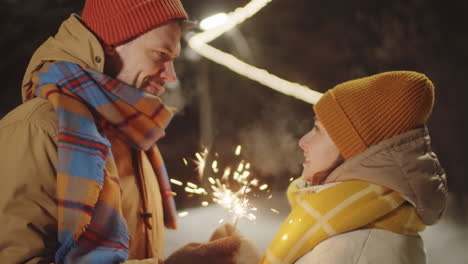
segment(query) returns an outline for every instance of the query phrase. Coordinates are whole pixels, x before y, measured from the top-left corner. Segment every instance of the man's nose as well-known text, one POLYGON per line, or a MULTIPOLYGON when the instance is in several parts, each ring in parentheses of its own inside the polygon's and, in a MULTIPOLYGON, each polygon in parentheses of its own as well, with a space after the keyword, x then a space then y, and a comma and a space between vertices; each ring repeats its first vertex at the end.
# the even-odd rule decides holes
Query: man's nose
POLYGON ((164 64, 164 68, 160 76, 164 81, 165 82, 174 82, 178 79, 177 78, 173 61, 169 61, 164 64))

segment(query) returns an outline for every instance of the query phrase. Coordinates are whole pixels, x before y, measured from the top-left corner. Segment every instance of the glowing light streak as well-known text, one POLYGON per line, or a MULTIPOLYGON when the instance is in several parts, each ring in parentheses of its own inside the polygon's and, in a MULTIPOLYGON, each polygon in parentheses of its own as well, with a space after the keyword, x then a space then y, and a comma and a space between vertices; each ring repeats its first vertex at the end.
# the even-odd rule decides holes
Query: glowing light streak
POLYGON ((201 21, 200 26, 203 30, 208 30, 222 25, 227 22, 228 18, 228 16, 224 13, 220 13, 215 15, 214 15, 204 19, 205 20, 201 21))
POLYGON ((196 190, 193 189, 189 187, 185 187, 185 189, 184 190, 189 193, 197 193, 196 190))
POLYGON ((188 216, 189 214, 189 212, 182 212, 177 215, 182 218, 188 216))
POLYGON ((235 154, 237 156, 239 156, 241 152, 242 147, 243 146, 239 145, 236 147, 235 154))
POLYGON ((212 164, 212 168, 213 172, 218 173, 219 172, 218 165, 217 161, 215 159, 212 164))
POLYGON ((183 186, 183 183, 179 181, 174 179, 170 179, 170 182, 176 185, 183 186))
POLYGON ((186 158, 184 158, 182 159, 185 166, 188 166, 188 162, 186 158))
POLYGON ((187 186, 191 188, 196 189, 198 188, 198 186, 190 182, 187 182, 187 186))
POLYGON ((201 178, 203 177, 203 173, 206 165, 206 158, 208 154, 208 150, 205 148, 203 152, 199 153, 195 153, 196 160, 194 160, 194 162, 197 166, 198 174, 199 172, 199 177, 201 178))
POLYGON ((275 213, 279 214, 279 211, 273 208, 270 209, 270 210, 275 213))
POLYGON ((211 177, 208 178, 209 182, 213 185, 216 184, 215 180, 211 177))
POLYGON ((238 172, 242 172, 244 168, 244 161, 241 161, 238 166, 237 170, 238 172))
POLYGON ((231 168, 230 167, 226 167, 223 174, 222 180, 227 180, 230 175, 231 172, 231 168))
POLYGON ((207 193, 205 189, 203 188, 195 188, 197 189, 191 188, 187 186, 184 190, 188 193, 195 194, 203 195, 207 195, 207 193))
POLYGON ((268 185, 266 184, 264 184, 258 188, 261 190, 264 190, 268 188, 268 185))
POLYGON ((227 15, 227 20, 221 25, 197 34, 189 39, 189 44, 191 48, 201 55, 219 64, 224 66, 237 73, 260 83, 282 93, 296 98, 311 104, 315 104, 320 98, 322 94, 311 89, 306 86, 287 81, 267 72, 266 70, 255 67, 244 62, 229 54, 215 48, 206 44, 243 22, 250 17, 254 15, 273 0, 253 0, 242 8, 239 8, 227 15))
POLYGON ((254 186, 258 186, 258 180, 256 179, 254 179, 249 183, 254 186))
POLYGON ((233 178, 234 180, 239 181, 239 176, 240 174, 236 171, 235 173, 234 171, 233 178))

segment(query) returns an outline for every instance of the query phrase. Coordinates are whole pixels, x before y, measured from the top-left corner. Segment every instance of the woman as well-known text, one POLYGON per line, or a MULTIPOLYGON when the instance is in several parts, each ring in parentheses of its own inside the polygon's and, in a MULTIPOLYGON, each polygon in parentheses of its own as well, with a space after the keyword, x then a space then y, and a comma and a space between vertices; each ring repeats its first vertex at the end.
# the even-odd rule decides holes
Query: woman
POLYGON ((417 72, 399 71, 383 73, 343 83, 326 92, 314 107, 316 116, 314 128, 300 139, 299 145, 304 152, 303 174, 288 187, 288 197, 292 210, 265 253, 261 263, 359 263, 407 263, 415 264, 426 263, 423 243, 419 234, 428 225, 434 224, 442 216, 447 196, 447 186, 446 177, 435 154, 431 150, 429 134, 425 124, 431 113, 434 101, 434 86, 426 76, 417 72))

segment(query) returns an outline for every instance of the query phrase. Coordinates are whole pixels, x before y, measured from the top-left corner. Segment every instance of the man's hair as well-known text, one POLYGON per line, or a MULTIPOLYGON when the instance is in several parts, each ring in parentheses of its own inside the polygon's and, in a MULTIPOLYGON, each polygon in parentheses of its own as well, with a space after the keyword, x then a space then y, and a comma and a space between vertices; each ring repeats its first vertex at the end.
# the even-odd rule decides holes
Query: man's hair
POLYGON ((176 19, 174 20, 178 21, 181 28, 183 34, 187 33, 188 32, 197 27, 198 23, 197 21, 194 21, 186 19, 176 19))

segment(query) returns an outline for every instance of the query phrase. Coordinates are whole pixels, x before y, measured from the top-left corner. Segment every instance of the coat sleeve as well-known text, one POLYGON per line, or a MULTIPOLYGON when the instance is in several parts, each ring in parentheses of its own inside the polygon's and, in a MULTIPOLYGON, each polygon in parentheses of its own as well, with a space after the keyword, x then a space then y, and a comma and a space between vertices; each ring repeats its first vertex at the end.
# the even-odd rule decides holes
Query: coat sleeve
MULTIPOLYGON (((0 122, 0 224, 2 231, 0 238, 0 258, 2 263, 48 263, 53 260, 53 256, 57 245, 56 222, 55 185, 56 179, 56 162, 57 158, 56 137, 54 124, 55 120, 32 119, 32 111, 28 112, 14 110, 0 122)), ((44 104, 35 104, 35 110, 42 108, 49 111, 44 104)))

